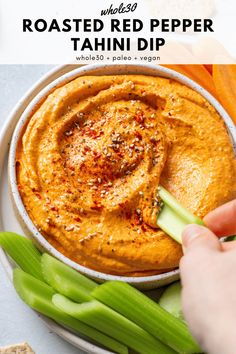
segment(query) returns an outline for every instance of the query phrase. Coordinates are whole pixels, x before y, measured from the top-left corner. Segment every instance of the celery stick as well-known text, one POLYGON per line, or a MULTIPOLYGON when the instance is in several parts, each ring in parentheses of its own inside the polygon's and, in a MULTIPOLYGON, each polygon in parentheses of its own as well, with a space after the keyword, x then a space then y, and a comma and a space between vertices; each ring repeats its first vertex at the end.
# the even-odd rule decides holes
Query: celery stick
POLYGON ((201 219, 194 215, 181 205, 164 187, 160 187, 159 194, 160 197, 164 202, 166 204, 182 218, 186 220, 190 223, 196 223, 200 222, 202 223, 201 219))
POLYGON ((20 269, 15 269, 13 275, 13 280, 15 288, 22 300, 32 308, 37 311, 58 322, 64 326, 69 328, 75 332, 80 333, 92 339, 98 343, 104 346, 117 353, 122 354, 128 354, 128 348, 124 345, 113 339, 105 335, 99 331, 71 317, 64 312, 59 309, 52 302, 52 297, 55 292, 52 287, 26 273, 20 269))
POLYGON ((159 339, 164 343, 168 345, 179 353, 184 354, 201 353, 201 350, 191 335, 185 323, 179 319, 176 318, 162 308, 155 302, 133 287, 126 283, 117 281, 110 281, 99 286, 90 294, 96 299, 107 305, 144 329, 155 337, 159 339))
POLYGON ((140 327, 121 315, 104 305, 95 300, 81 304, 78 304, 73 302, 62 295, 57 294, 53 296, 52 301, 58 308, 70 315, 89 325, 118 340, 139 353, 144 354, 155 354, 159 353, 164 354, 173 354, 176 352, 166 346, 158 340, 156 339, 140 327))
POLYGON ((12 232, 0 232, 0 245, 5 251, 14 261, 18 266, 26 272, 30 274, 38 279, 43 280, 41 269, 41 254, 34 245, 32 241, 24 237, 12 232))
POLYGON ((160 186, 159 195, 164 203, 164 205, 159 214, 157 218, 157 225, 170 236, 182 245, 182 233, 185 227, 189 224, 198 224, 203 225, 203 221, 199 218, 191 213, 178 202, 167 190, 160 186))
POLYGON ((182 244, 182 233, 187 223, 176 214, 168 205, 164 205, 159 214, 157 220, 157 225, 165 232, 175 240, 179 243, 182 244))
POLYGON ((233 236, 229 236, 225 238, 224 242, 228 242, 236 240, 236 236, 235 235, 233 236))
POLYGON ((181 286, 180 282, 175 282, 166 288, 162 294, 159 300, 159 305, 174 316, 183 320, 183 316, 181 304, 181 286))
POLYGON ((89 279, 73 269, 51 256, 47 254, 43 254, 41 259, 42 271, 44 279, 49 284, 60 293, 68 297, 77 302, 82 302, 91 300, 92 298, 90 295, 91 291, 99 285, 97 283, 89 279))

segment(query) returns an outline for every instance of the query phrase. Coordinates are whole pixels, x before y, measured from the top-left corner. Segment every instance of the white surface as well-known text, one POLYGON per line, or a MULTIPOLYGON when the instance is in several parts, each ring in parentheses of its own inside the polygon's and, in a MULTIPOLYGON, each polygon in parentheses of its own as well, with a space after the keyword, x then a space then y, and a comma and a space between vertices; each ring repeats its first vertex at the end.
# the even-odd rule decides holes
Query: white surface
MULTIPOLYGON (((0 316, 0 347, 14 343, 26 341, 30 344, 37 354, 80 354, 84 353, 64 341, 55 334, 50 332, 41 319, 20 300, 16 294, 0 263, 0 303, 1 307, 0 316)), ((8 114, 18 100, 31 85, 42 75, 52 67, 42 65, 32 66, 12 66, 0 66, 0 85, 1 89, 0 102, 0 128, 4 123, 8 114)))

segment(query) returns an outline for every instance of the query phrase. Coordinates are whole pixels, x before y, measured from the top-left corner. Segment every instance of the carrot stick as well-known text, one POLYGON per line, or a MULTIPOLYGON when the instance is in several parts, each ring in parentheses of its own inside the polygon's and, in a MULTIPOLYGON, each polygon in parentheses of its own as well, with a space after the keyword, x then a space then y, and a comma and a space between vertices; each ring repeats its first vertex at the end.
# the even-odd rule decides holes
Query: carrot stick
POLYGON ((236 64, 225 65, 213 64, 213 81, 214 81, 218 97, 219 100, 230 116, 236 125, 236 104, 235 106, 236 98, 236 64))
POLYGON ((204 64, 204 66, 211 75, 212 75, 212 72, 213 68, 212 64, 204 64))
POLYGON ((188 77, 193 80, 199 84, 212 94, 212 95, 216 97, 216 91, 212 77, 208 71, 203 65, 199 64, 184 64, 172 65, 167 64, 169 65, 162 65, 164 66, 171 69, 176 71, 188 77))

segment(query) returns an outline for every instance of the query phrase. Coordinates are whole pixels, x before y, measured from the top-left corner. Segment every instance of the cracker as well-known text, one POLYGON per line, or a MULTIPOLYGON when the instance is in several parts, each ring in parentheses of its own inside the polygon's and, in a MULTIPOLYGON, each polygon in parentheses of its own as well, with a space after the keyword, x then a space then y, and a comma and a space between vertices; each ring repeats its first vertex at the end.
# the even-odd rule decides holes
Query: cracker
POLYGON ((18 344, 2 347, 0 349, 0 354, 35 354, 35 353, 29 345, 25 342, 23 343, 18 344))

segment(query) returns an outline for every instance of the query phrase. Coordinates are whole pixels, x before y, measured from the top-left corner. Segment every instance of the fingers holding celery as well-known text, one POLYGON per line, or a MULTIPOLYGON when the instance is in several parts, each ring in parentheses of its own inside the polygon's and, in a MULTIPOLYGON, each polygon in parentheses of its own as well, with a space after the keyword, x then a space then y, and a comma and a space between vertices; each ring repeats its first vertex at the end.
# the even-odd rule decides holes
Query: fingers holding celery
POLYGON ((236 265, 236 241, 225 242, 223 243, 219 241, 218 237, 231 235, 236 233, 236 201, 234 200, 218 208, 210 213, 204 218, 204 222, 209 228, 195 225, 191 225, 186 228, 183 235, 183 244, 185 248, 185 254, 180 263, 181 277, 183 286, 182 297, 183 312, 186 320, 192 332, 201 344, 204 349, 210 354, 227 354, 236 353, 235 326, 236 320, 236 275, 235 271, 236 265))

